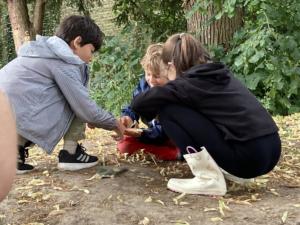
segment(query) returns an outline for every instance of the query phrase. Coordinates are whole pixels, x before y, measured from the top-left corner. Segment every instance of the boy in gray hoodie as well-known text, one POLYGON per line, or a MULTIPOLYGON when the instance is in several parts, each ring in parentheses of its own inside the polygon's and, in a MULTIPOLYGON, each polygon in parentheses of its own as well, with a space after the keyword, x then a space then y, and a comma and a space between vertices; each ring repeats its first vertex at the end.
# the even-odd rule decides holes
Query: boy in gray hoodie
POLYGON ((115 130, 117 139, 122 139, 124 128, 114 116, 100 107, 90 98, 87 86, 89 78, 87 64, 91 61, 93 53, 101 48, 103 40, 103 34, 98 26, 89 17, 73 15, 65 19, 60 25, 54 37, 37 36, 36 41, 29 42, 20 47, 17 58, 13 60, 0 70, 0 90, 6 93, 11 103, 16 119, 18 139, 19 158, 17 168, 17 173, 25 173, 32 170, 33 166, 25 163, 25 159, 28 155, 28 147, 32 144, 36 144, 50 154, 61 138, 65 139, 63 148, 59 153, 59 159, 58 168, 71 171, 92 167, 98 163, 98 158, 87 154, 84 147, 77 142, 84 138, 85 127, 86 123, 91 127, 102 128, 108 130, 115 130))

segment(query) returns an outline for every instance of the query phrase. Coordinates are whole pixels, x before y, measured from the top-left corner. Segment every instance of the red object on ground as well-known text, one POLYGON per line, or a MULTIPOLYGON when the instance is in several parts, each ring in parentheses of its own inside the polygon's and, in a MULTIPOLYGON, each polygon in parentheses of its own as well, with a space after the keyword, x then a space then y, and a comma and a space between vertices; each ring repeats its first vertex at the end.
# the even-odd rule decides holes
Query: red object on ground
POLYGON ((125 136, 123 140, 119 141, 117 145, 119 152, 124 153, 132 154, 140 150, 144 149, 144 152, 150 153, 155 155, 158 159, 163 160, 178 160, 180 155, 180 151, 173 143, 169 141, 164 144, 161 145, 147 144, 140 142, 137 138, 128 136, 125 136))

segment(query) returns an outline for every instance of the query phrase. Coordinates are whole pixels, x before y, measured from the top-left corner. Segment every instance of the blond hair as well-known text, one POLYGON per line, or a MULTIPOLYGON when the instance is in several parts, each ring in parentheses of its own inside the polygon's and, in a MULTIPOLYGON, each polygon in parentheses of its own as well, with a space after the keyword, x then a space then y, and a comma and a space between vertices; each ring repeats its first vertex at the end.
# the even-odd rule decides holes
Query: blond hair
POLYGON ((141 61, 141 64, 143 68, 145 71, 149 71, 149 70, 153 73, 154 73, 158 75, 162 74, 160 73, 164 65, 162 61, 162 56, 163 44, 161 43, 155 43, 157 44, 153 44, 149 45, 144 56, 141 61))
POLYGON ((187 70, 193 66, 206 63, 211 59, 206 49, 201 45, 200 41, 195 38, 191 35, 186 33, 182 33, 180 34, 175 34, 168 38, 163 48, 162 57, 163 62, 167 64, 167 63, 171 62, 175 65, 177 75, 180 75, 187 70))

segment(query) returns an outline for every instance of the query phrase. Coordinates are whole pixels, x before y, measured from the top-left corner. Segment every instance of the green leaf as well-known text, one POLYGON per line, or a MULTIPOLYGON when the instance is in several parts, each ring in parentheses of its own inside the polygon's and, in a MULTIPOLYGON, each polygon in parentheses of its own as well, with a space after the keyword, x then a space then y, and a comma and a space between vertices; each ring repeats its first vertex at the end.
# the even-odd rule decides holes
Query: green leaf
POLYGON ((94 61, 91 66, 91 68, 94 72, 98 72, 100 69, 100 64, 96 61, 94 61))
POLYGON ((288 98, 284 97, 280 97, 279 100, 280 103, 287 108, 290 108, 291 106, 291 104, 288 98))
POLYGON ((244 62, 243 58, 240 56, 236 58, 234 62, 234 64, 236 67, 240 67, 244 62))
POLYGON ((291 54, 292 58, 296 61, 300 61, 300 47, 298 47, 294 49, 291 54))
POLYGON ((216 20, 222 19, 220 18, 223 16, 223 12, 219 12, 215 17, 216 20))
POLYGON ((254 74, 249 75, 246 77, 246 81, 247 87, 251 90, 255 90, 255 89, 260 81, 263 79, 262 75, 257 73, 252 73, 254 74))
POLYGON ((275 70, 275 66, 274 65, 270 63, 267 63, 265 64, 267 69, 271 71, 274 71, 275 70))
POLYGON ((254 64, 255 63, 256 63, 262 58, 266 55, 265 54, 263 51, 258 51, 255 53, 256 54, 252 56, 249 60, 249 62, 254 64))

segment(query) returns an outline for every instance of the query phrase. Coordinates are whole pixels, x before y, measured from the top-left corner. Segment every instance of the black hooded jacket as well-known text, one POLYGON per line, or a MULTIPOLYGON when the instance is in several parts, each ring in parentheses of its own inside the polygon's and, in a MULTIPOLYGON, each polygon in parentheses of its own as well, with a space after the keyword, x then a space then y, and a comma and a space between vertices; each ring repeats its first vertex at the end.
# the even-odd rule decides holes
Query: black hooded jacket
POLYGON ((259 102, 256 98, 240 81, 233 76, 228 68, 223 63, 209 63, 195 66, 191 68, 180 77, 173 81, 171 81, 162 87, 153 87, 148 91, 137 96, 133 99, 131 107, 135 112, 149 120, 157 116, 162 108, 169 104, 173 104, 184 105, 202 114, 216 125, 223 133, 226 140, 247 141, 259 137, 277 132, 278 128, 272 118, 263 106, 259 102))

